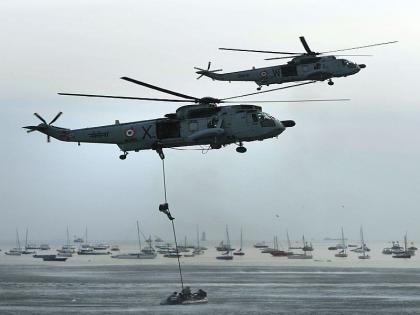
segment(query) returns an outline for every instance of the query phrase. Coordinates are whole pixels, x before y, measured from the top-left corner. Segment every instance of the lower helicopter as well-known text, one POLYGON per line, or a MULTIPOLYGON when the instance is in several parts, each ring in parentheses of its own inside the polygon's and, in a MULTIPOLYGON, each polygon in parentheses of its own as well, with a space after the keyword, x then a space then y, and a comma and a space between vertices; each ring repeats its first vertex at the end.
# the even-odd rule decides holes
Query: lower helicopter
MULTIPOLYGON (((50 142, 50 136, 60 141, 84 143, 116 144, 123 153, 118 157, 125 161, 129 151, 154 150, 164 159, 163 149, 202 145, 207 145, 209 149, 219 149, 230 144, 237 144, 237 153, 244 153, 248 150, 244 146, 244 142, 259 141, 278 136, 288 128, 295 126, 295 122, 291 120, 279 120, 264 112, 260 106, 249 104, 257 101, 247 101, 237 102, 232 99, 308 84, 308 82, 275 89, 247 94, 220 99, 209 97, 198 98, 169 90, 127 77, 122 77, 123 80, 178 97, 180 99, 148 98, 91 94, 57 93, 61 95, 125 99, 149 101, 180 102, 194 103, 177 108, 175 113, 166 114, 164 118, 121 123, 117 119, 114 124, 80 129, 72 129, 57 127, 52 125, 63 113, 59 112, 49 123, 37 113, 33 113, 42 123, 38 125, 24 127, 28 133, 38 131, 47 135, 47 142, 50 142), (217 106, 221 103, 232 103, 237 105, 217 106)), ((319 100, 310 99, 306 100, 280 101, 260 101, 264 102, 303 102, 326 101, 344 101, 349 99, 335 99, 319 100)))

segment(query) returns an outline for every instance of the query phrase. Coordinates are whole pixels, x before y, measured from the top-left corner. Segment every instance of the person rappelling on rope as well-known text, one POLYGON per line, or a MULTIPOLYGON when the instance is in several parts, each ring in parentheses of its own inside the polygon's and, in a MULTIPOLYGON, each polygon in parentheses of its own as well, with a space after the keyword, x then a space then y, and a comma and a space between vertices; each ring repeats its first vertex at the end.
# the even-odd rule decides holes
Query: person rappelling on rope
POLYGON ((157 148, 156 150, 161 158, 162 160, 163 187, 164 189, 164 198, 165 202, 159 205, 159 211, 165 214, 171 222, 173 232, 174 240, 178 263, 181 287, 181 291, 178 295, 176 291, 160 303, 163 304, 186 304, 207 303, 207 293, 200 289, 195 293, 193 295, 189 286, 184 287, 180 258, 178 247, 176 234, 174 220, 175 219, 171 214, 169 210, 169 206, 167 200, 166 179, 165 168, 165 164, 163 152, 161 148, 157 148))
POLYGON ((159 205, 159 211, 164 212, 162 213, 166 214, 169 219, 169 220, 173 221, 175 219, 171 214, 169 210, 168 202, 167 204, 166 202, 164 203, 159 205))

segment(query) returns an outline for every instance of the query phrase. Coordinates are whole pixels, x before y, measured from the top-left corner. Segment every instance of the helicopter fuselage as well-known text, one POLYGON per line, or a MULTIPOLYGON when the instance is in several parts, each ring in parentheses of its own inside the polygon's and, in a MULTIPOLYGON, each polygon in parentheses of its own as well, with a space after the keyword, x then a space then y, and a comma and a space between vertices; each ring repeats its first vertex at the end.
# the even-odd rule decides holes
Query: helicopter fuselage
POLYGON ((288 127, 294 127, 294 121, 280 121, 263 112, 261 107, 253 105, 243 105, 217 106, 213 104, 202 104, 198 105, 189 105, 181 107, 175 113, 167 115, 163 118, 125 123, 116 122, 115 124, 74 130, 56 127, 43 124, 32 127, 37 130, 61 141, 84 143, 92 143, 115 144, 124 152, 198 145, 209 145, 213 148, 220 148, 225 145, 233 143, 239 143, 265 139, 278 136, 288 127))
POLYGON ((337 77, 344 77, 358 73, 366 65, 359 65, 344 59, 338 59, 333 56, 318 57, 314 56, 299 56, 286 64, 261 68, 254 68, 249 70, 227 73, 214 73, 205 70, 196 72, 215 80, 224 81, 253 81, 260 86, 265 85, 302 81, 312 80, 321 81, 337 77))

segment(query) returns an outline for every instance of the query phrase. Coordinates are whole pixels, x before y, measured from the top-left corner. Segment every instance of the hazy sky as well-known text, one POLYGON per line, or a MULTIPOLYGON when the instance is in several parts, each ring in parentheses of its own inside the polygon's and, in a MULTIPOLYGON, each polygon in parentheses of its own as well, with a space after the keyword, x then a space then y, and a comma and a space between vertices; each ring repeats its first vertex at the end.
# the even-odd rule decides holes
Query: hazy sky
POLYGON ((360 224, 364 226, 366 239, 400 239, 407 230, 411 239, 420 239, 420 170, 420 119, 418 78, 420 67, 420 6, 418 1, 177 1, 31 1, 3 0, 0 9, 0 140, 2 144, 0 159, 0 240, 13 239, 16 227, 23 233, 28 226, 34 240, 64 239, 67 224, 71 233, 82 235, 87 224, 91 239, 135 239, 135 221, 139 218, 145 232, 170 238, 170 224, 156 209, 163 199, 160 159, 155 152, 147 151, 130 154, 126 161, 119 161, 119 147, 111 145, 65 143, 54 140, 47 145, 44 135, 37 133, 28 134, 20 127, 40 123, 32 114, 38 112, 49 121, 59 110, 65 113, 54 125, 71 128, 77 128, 114 123, 115 118, 125 122, 160 117, 177 109, 174 104, 64 97, 56 95, 58 91, 161 97, 160 93, 118 80, 125 75, 195 96, 225 97, 255 91, 255 83, 214 82, 206 78, 197 81, 193 66, 204 67, 210 59, 215 67, 230 71, 277 64, 263 60, 267 55, 225 52, 219 51, 218 46, 271 50, 303 50, 298 38, 303 34, 314 51, 330 50, 395 40, 400 43, 354 52, 375 55, 371 57, 347 57, 368 66, 357 75, 337 80, 333 88, 323 83, 267 94, 254 99, 351 98, 349 103, 263 104, 263 110, 280 119, 293 119, 297 124, 278 138, 247 144, 248 153, 239 155, 233 146, 208 152, 166 150, 166 160, 169 202, 181 237, 195 235, 195 227, 198 223, 211 239, 222 239, 227 223, 233 238, 238 238, 241 224, 246 239, 271 239, 275 233, 284 238, 286 227, 293 238, 300 238, 303 232, 309 238, 336 237, 342 225, 348 237, 357 238, 360 224))

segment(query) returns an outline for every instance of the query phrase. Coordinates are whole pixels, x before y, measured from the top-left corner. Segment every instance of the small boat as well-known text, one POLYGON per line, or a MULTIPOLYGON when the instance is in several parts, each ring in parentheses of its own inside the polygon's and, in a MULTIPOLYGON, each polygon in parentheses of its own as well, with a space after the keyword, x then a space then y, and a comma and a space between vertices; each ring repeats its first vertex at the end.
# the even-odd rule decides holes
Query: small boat
POLYGON ((163 257, 170 258, 177 258, 182 257, 182 255, 176 252, 176 251, 174 252, 169 252, 163 255, 163 257))
MULTIPOLYGON (((370 251, 367 247, 364 241, 363 230, 361 225, 360 231, 361 243, 360 249, 362 250, 362 255, 358 256, 359 259, 370 259, 370 257, 367 253, 366 255, 366 251, 370 251)), ((355 252, 357 251, 355 250, 354 250, 355 252)))
POLYGON ((40 247, 41 250, 50 250, 51 249, 49 245, 47 244, 41 244, 40 247))
POLYGON ((235 248, 231 248, 229 244, 229 247, 228 244, 224 244, 224 243, 222 240, 216 248, 217 251, 226 251, 230 250, 231 251, 235 250, 235 248))
POLYGON ((101 243, 99 244, 95 244, 92 246, 94 250, 107 250, 111 247, 110 246, 109 244, 101 243))
POLYGON ((83 238, 77 237, 72 241, 75 243, 83 243, 84 242, 83 238))
POLYGON ((179 294, 175 292, 165 299, 159 304, 164 305, 177 305, 200 304, 204 304, 208 303, 207 294, 206 292, 200 289, 195 293, 192 294, 190 289, 189 287, 185 287, 179 294))
POLYGON ((118 245, 112 245, 110 250, 113 251, 120 251, 120 249, 118 245))
POLYGON ((67 257, 60 257, 56 255, 46 255, 42 258, 44 262, 45 261, 58 261, 63 262, 67 260, 67 257))
POLYGON ((22 252, 20 250, 16 249, 12 249, 7 252, 5 252, 5 255, 14 256, 21 256, 22 254, 22 252))
POLYGON ((330 246, 329 245, 328 250, 337 250, 337 246, 330 246))
POLYGON ((411 258, 412 255, 409 252, 407 248, 407 234, 405 234, 404 239, 404 251, 398 252, 393 254, 392 257, 393 258, 411 258))
POLYGON ((255 244, 254 245, 255 248, 268 248, 268 244, 267 246, 266 244, 263 240, 262 242, 258 242, 255 244))
POLYGON ((240 249, 232 253, 234 254, 232 255, 241 256, 245 255, 246 254, 242 251, 243 243, 243 239, 242 228, 241 226, 240 242, 240 249))
POLYGON ((342 245, 339 247, 337 244, 337 248, 340 248, 340 251, 333 256, 337 257, 342 258, 348 257, 348 255, 346 251, 347 246, 346 246, 344 237, 343 228, 342 226, 341 229, 341 244, 338 245, 342 245))
POLYGON ((302 250, 306 252, 307 251, 312 251, 314 250, 313 247, 312 243, 309 243, 305 241, 304 234, 303 236, 303 245, 302 250))
POLYGON ((36 258, 40 258, 44 259, 42 258, 49 256, 54 256, 50 254, 35 254, 31 257, 36 258))

